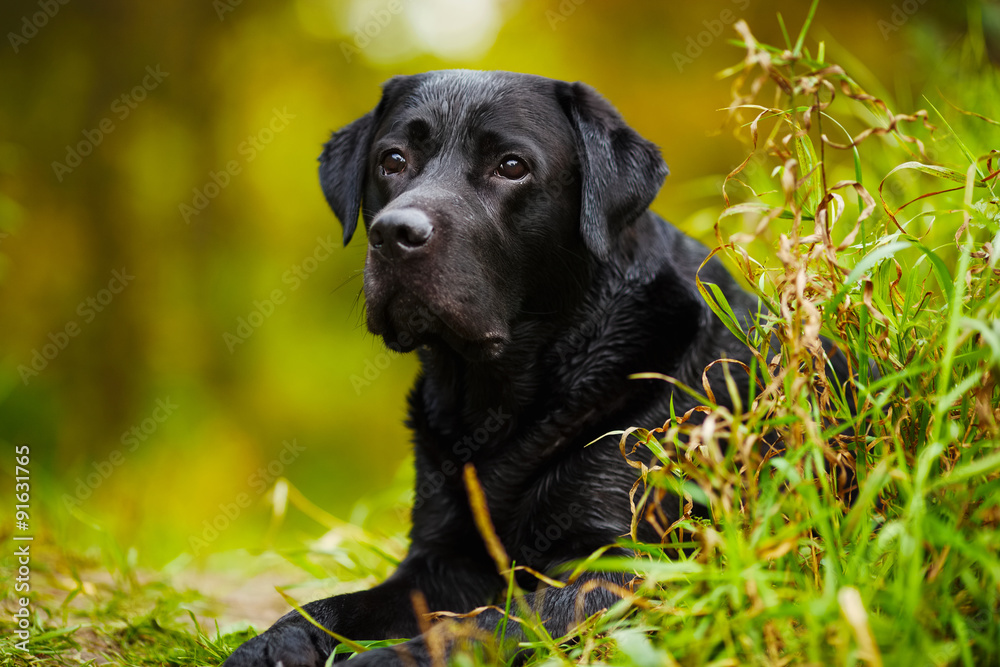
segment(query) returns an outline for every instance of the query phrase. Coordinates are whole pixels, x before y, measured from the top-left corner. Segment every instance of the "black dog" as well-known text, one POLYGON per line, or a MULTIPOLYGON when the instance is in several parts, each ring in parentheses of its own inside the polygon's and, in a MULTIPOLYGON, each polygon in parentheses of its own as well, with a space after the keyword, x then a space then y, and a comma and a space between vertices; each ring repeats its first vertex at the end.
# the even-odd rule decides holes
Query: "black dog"
MULTIPOLYGON (((699 296, 694 278, 708 251, 647 209, 668 171, 657 148, 629 127, 611 105, 589 87, 527 75, 498 72, 446 71, 390 79, 377 108, 332 136, 321 156, 320 177, 327 200, 343 225, 345 245, 353 237, 360 208, 370 243, 363 277, 368 328, 395 351, 417 351, 423 367, 410 396, 410 419, 416 452, 417 484, 410 552, 393 576, 371 590, 313 602, 304 607, 320 624, 349 639, 415 638, 397 647, 372 650, 354 658, 362 664, 431 664, 412 604, 412 592, 422 593, 430 609, 463 612, 496 602, 506 586, 475 525, 461 471, 470 462, 479 476, 496 531, 507 553, 521 565, 546 573, 629 534, 631 516, 627 494, 637 479, 612 436, 585 447, 600 436, 629 426, 662 424, 672 396, 677 415, 695 405, 694 400, 660 381, 628 379, 634 373, 656 370, 698 388, 705 367, 716 359, 750 357, 699 296)), ((227 666, 322 665, 337 642, 293 612, 234 652, 227 666)), ((528 595, 553 637, 565 633, 578 620, 614 603, 615 595, 584 576, 567 586, 528 595)), ((721 265, 712 260, 700 272, 702 280, 720 285, 734 311, 750 317, 758 301, 740 289, 721 265)), ((488 611, 476 617, 480 627, 496 626, 501 614, 488 611)), ((654 527, 640 523, 639 539, 658 541, 654 527)), ((529 575, 520 583, 534 588, 537 582, 529 575)))

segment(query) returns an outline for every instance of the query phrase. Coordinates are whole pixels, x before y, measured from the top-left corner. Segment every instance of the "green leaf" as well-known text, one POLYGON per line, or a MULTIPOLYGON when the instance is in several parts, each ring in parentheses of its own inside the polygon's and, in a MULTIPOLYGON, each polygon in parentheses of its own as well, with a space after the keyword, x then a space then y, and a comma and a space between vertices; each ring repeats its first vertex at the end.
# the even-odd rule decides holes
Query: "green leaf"
POLYGON ((805 38, 816 12, 820 0, 813 0, 807 16, 802 28, 798 36, 793 52, 796 56, 800 55, 805 38))
POLYGON ((733 335, 740 341, 749 347, 750 342, 746 334, 743 330, 724 293, 718 285, 711 283, 704 283, 697 274, 695 280, 699 291, 711 309, 733 335))
POLYGON ((939 478, 928 487, 932 489, 963 483, 971 479, 978 477, 1000 470, 1000 452, 995 452, 982 458, 957 466, 949 473, 939 478))
POLYGON ((796 155, 800 165, 800 175, 804 177, 808 174, 808 200, 802 203, 809 213, 815 217, 818 206, 824 195, 822 183, 822 168, 810 138, 807 134, 797 132, 794 141, 796 155))
POLYGON ((876 248, 866 255, 851 271, 845 279, 841 287, 825 306, 826 312, 834 312, 850 290, 854 288, 857 282, 876 265, 884 259, 895 256, 898 252, 912 246, 910 241, 897 241, 876 248))
MULTIPOLYGON (((883 183, 893 174, 899 171, 906 170, 913 170, 939 178, 966 185, 966 174, 952 169, 935 165, 931 165, 916 161, 909 161, 897 166, 887 173, 883 179, 883 183)), ((978 181, 974 181, 974 187, 986 188, 986 185, 978 181)))

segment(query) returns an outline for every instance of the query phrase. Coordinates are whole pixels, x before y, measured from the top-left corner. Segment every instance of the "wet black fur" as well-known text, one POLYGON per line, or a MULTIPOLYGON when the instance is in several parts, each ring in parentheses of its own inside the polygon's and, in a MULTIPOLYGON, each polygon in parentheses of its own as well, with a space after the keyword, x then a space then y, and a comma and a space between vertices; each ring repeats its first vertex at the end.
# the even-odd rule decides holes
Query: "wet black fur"
MULTIPOLYGON (((627 495, 637 476, 622 458, 615 437, 584 445, 615 429, 662 424, 668 413, 672 387, 662 381, 628 379, 630 374, 655 370, 699 387, 704 367, 715 359, 749 357, 700 298, 693 278, 708 251, 648 209, 668 172, 657 148, 629 127, 611 105, 588 86, 511 73, 447 71, 391 79, 374 110, 333 135, 321 155, 320 176, 326 199, 343 225, 345 245, 354 236, 359 210, 368 229, 381 216, 404 209, 425 212, 434 227, 430 242, 417 255, 391 261, 370 246, 364 272, 368 327, 395 350, 416 350, 423 366, 409 398, 417 474, 410 553, 393 576, 371 590, 313 602, 305 607, 319 622, 352 640, 418 636, 410 592, 422 591, 431 609, 463 612, 497 601, 505 586, 474 525, 462 479, 463 464, 473 463, 485 490, 493 521, 507 553, 520 564, 546 573, 628 534, 631 517, 627 495), (519 183, 502 179, 492 171, 510 153, 525 159, 531 174, 519 183), (387 178, 378 167, 388 150, 402 150, 408 163, 404 172, 387 178)), ((293 612, 233 653, 226 666, 321 665, 335 643, 293 612)), ((531 595, 554 636, 562 634, 580 617, 575 605, 586 577, 569 586, 531 595)), ((754 313, 758 305, 715 260, 701 270, 701 279, 719 285, 737 313, 754 313)), ((393 649, 379 649, 356 657, 357 664, 431 664, 422 638, 400 645, 411 657, 403 661, 393 649)), ((585 596, 584 617, 613 603, 613 595, 599 588, 585 596)), ((679 391, 673 397, 678 415, 694 403, 679 391)), ((641 523, 640 539, 659 540, 650 524, 641 523)), ((497 613, 479 616, 480 626, 496 625, 497 613)))

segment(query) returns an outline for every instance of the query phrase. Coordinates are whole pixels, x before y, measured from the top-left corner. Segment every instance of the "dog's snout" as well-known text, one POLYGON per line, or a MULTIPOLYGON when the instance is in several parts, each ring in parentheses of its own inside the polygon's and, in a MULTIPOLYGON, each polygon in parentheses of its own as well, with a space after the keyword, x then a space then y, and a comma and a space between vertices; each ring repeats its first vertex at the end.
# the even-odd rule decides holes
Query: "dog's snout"
POLYGON ((369 229, 368 236, 370 246, 390 258, 399 257, 419 250, 427 244, 433 233, 433 227, 427 214, 415 208, 406 208, 387 212, 377 217, 369 229))

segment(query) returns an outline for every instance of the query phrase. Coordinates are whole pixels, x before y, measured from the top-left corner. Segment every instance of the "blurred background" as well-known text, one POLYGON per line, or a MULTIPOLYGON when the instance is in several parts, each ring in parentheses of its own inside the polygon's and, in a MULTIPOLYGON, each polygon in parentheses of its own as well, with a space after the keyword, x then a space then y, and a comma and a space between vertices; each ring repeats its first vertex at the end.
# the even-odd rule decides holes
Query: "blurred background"
MULTIPOLYGON (((376 105, 380 83, 392 75, 444 68, 507 69, 590 83, 610 99, 640 133, 660 145, 672 172, 653 208, 712 246, 712 226, 722 207, 721 177, 743 160, 744 150, 723 127, 730 83, 715 73, 742 60, 732 23, 745 18, 761 40, 783 44, 778 12, 795 39, 810 3, 766 0, 710 0, 700 3, 502 0, 184 0, 156 3, 37 0, 0 6, 0 402, 3 490, 2 533, 9 533, 14 445, 30 445, 33 523, 64 550, 83 552, 110 539, 137 562, 157 566, 241 547, 254 550, 316 538, 326 530, 304 498, 339 519, 363 521, 368 507, 396 508, 380 517, 389 532, 406 525, 410 446, 403 424, 405 397, 417 368, 412 357, 390 354, 364 329, 360 273, 366 248, 363 235, 341 249, 339 224, 325 205, 318 183, 316 158, 329 134, 376 105)), ((922 107, 919 92, 971 21, 994 37, 1000 24, 997 4, 910 0, 840 0, 820 3, 807 47, 822 39, 829 57, 848 66, 861 85, 895 99, 901 113, 922 107)))

